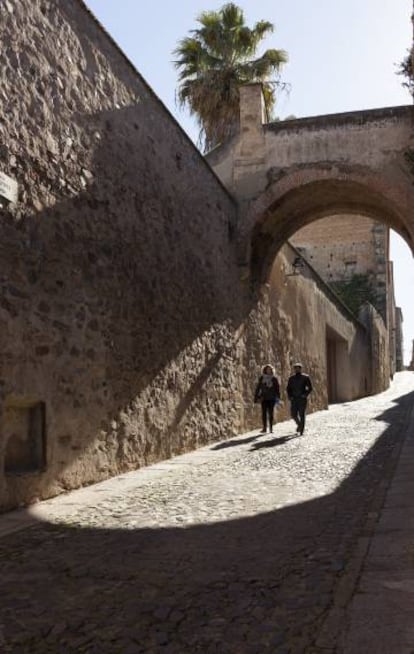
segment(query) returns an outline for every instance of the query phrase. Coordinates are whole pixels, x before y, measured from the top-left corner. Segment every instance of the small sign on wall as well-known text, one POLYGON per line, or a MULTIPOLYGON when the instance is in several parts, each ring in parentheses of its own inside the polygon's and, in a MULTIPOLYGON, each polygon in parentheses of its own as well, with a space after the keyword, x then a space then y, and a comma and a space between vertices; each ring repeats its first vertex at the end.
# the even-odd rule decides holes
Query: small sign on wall
POLYGON ((16 203, 18 198, 18 184, 15 180, 4 173, 0 171, 0 198, 6 199, 9 203, 16 203))

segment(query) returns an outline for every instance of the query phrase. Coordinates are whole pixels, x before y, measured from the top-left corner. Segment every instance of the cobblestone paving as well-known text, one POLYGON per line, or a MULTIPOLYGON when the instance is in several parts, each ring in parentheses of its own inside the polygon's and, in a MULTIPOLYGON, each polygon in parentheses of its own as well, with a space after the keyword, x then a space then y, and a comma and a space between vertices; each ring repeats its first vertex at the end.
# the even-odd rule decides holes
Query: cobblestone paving
POLYGON ((385 473, 390 452, 400 436, 406 412, 413 401, 414 375, 402 372, 386 393, 311 415, 304 437, 296 437, 291 422, 278 424, 274 434, 261 436, 253 432, 133 474, 134 484, 127 483, 128 475, 120 477, 114 490, 92 504, 72 507, 58 498, 53 505, 62 507, 49 521, 0 539, 0 652, 26 653, 167 654, 207 653, 228 654, 295 653, 310 652, 357 539, 362 530, 381 476, 385 473))

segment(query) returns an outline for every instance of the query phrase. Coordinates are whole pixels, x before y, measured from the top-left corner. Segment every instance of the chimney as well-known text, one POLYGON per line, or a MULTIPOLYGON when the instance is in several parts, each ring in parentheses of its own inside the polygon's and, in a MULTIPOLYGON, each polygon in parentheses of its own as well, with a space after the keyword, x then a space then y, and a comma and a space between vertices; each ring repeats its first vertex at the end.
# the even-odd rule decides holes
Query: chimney
POLYGON ((240 136, 238 157, 252 159, 263 156, 264 140, 264 135, 263 124, 267 122, 266 112, 261 82, 244 85, 240 87, 240 136))
POLYGON ((240 129, 242 133, 254 130, 256 131, 261 130, 263 124, 267 122, 267 117, 262 87, 262 83, 252 83, 241 86, 239 90, 240 98, 240 129))

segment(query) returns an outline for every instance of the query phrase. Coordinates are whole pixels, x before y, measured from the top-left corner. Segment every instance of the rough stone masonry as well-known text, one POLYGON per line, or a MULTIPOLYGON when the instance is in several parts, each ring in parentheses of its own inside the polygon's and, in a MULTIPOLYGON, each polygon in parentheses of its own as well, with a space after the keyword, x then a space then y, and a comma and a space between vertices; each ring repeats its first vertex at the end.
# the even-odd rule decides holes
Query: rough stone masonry
POLYGON ((252 386, 260 366, 269 360, 276 362, 279 375, 286 379, 292 358, 303 358, 317 382, 312 409, 326 407, 325 329, 332 322, 348 364, 358 361, 358 370, 344 400, 363 395, 370 385, 369 360, 370 339, 366 327, 330 296, 313 272, 295 280, 287 278, 293 255, 289 249, 276 260, 272 278, 259 294, 243 281, 235 244, 238 216, 236 203, 158 99, 82 3, 77 0, 7 0, 0 4, 0 42, 2 57, 0 92, 0 171, 18 182, 18 203, 4 204, 0 210, 0 378, 1 400, 0 464, 0 505, 2 509, 43 498, 176 454, 216 439, 224 439, 258 420, 251 406, 252 386), (305 321, 313 338, 298 334, 305 321))

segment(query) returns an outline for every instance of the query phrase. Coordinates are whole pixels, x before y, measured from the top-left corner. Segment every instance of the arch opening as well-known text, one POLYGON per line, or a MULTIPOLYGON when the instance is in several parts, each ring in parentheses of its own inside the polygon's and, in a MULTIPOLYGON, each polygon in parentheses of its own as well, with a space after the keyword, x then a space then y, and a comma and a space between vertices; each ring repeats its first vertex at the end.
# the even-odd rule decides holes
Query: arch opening
MULTIPOLYGON (((308 179, 301 184, 291 176, 263 193, 254 203, 250 216, 250 269, 253 294, 260 298, 265 294, 277 320, 277 333, 286 315, 291 330, 288 336, 290 347, 305 354, 313 374, 319 375, 319 385, 326 387, 326 403, 345 401, 384 390, 395 372, 402 369, 402 356, 397 351, 397 330, 402 333, 402 314, 395 301, 392 265, 389 246, 391 229, 399 234, 413 253, 413 242, 407 198, 394 194, 392 185, 381 190, 378 185, 370 184, 361 176, 361 180, 332 178, 316 179, 308 179), (344 239, 344 226, 336 227, 336 219, 347 222, 348 233, 344 239), (301 231, 310 234, 309 242, 296 238, 301 231), (302 270, 293 269, 298 255, 303 261, 302 270), (315 234, 315 253, 319 249, 313 260, 312 239, 315 234)), ((272 317, 268 330, 276 323, 272 317)))
POLYGON ((281 247, 300 229, 320 219, 339 215, 364 216, 392 228, 406 241, 413 253, 414 249, 413 239, 406 226, 405 216, 401 208, 384 193, 363 183, 350 180, 329 179, 314 181, 292 189, 284 194, 270 194, 269 203, 255 217, 254 226, 251 233, 250 252, 250 266, 253 285, 259 286, 267 281, 273 263, 281 247))

